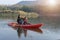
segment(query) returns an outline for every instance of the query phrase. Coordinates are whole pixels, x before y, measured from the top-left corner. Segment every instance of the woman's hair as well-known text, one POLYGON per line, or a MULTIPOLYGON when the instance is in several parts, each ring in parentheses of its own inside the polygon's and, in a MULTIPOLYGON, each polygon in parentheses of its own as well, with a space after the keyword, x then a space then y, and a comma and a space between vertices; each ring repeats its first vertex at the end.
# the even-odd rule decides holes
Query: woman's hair
POLYGON ((20 18, 20 15, 18 15, 18 18, 20 18))

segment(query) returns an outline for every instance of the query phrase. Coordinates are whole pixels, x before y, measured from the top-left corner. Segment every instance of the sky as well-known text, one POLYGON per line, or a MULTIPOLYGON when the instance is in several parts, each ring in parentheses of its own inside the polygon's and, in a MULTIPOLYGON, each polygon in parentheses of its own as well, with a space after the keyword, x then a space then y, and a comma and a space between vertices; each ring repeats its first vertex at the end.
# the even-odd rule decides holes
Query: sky
MULTIPOLYGON (((37 1, 35 0, 0 0, 0 5, 12 5, 17 3, 21 1, 37 1)), ((46 0, 36 0, 39 2, 36 2, 42 5, 44 5, 46 0)), ((58 0, 59 5, 60 4, 60 0, 58 0)))
POLYGON ((21 1, 35 1, 33 0, 0 0, 0 5, 12 5, 17 3, 21 1))

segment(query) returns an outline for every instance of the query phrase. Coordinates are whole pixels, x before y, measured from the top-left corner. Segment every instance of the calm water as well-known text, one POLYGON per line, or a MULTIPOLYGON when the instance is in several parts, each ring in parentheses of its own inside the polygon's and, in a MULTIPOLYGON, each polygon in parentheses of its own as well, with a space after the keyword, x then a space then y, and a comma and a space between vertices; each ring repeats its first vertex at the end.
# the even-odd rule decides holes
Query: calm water
POLYGON ((14 27, 16 28, 10 27, 7 25, 9 22, 13 22, 13 20, 0 20, 0 40, 60 40, 60 29, 47 24, 41 28, 37 29, 26 29, 18 28, 14 27))

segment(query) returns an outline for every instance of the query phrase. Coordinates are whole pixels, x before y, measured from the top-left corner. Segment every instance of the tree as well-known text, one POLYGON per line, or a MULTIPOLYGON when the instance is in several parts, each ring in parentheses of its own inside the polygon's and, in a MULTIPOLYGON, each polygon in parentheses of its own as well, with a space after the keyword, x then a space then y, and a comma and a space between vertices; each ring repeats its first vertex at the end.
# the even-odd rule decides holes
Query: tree
POLYGON ((20 10, 27 12, 32 12, 34 10, 32 8, 27 6, 23 6, 20 10))

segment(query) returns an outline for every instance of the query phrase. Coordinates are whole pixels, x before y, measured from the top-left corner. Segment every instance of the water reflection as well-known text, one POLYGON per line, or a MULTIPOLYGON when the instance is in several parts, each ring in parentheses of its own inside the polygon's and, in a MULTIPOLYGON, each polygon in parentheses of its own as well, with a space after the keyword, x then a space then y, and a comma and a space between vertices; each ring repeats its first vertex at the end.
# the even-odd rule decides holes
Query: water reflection
POLYGON ((22 33, 22 29, 20 28, 18 28, 17 31, 18 37, 20 38, 22 33))
POLYGON ((27 37, 27 32, 28 30, 39 33, 43 33, 43 31, 41 29, 37 28, 31 28, 27 29, 27 28, 15 27, 11 27, 15 30, 17 30, 18 37, 20 38, 22 33, 24 33, 24 37, 27 37))

